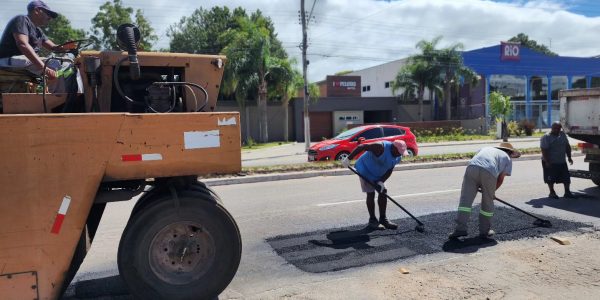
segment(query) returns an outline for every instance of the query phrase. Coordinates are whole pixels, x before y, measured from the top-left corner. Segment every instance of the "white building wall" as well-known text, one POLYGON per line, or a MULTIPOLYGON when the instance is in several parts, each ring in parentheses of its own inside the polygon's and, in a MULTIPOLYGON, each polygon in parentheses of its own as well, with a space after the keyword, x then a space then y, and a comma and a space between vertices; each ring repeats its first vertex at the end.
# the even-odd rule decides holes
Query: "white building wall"
MULTIPOLYGON (((344 75, 353 76, 361 76, 361 85, 362 97, 393 97, 391 86, 391 83, 395 78, 398 72, 404 64, 406 64, 406 58, 398 60, 365 69, 352 72, 344 75), (386 89, 386 82, 390 83, 386 89), (368 86, 368 90, 364 89, 368 86)), ((403 91, 397 91, 398 95, 403 91)))
MULTIPOLYGON (((394 97, 391 86, 401 68, 407 63, 407 57, 402 59, 390 62, 345 74, 349 76, 361 76, 361 97, 394 97)), ((424 100, 430 100, 429 90, 426 88, 424 95, 424 100)), ((400 90, 396 91, 396 96, 401 95, 403 91, 401 88, 400 90)))

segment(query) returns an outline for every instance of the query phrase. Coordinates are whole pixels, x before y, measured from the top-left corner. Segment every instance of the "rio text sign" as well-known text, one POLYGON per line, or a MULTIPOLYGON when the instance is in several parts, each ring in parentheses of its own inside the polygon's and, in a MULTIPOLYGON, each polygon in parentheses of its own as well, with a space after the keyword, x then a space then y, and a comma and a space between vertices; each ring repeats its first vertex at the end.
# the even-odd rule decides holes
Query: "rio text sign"
POLYGON ((519 61, 520 59, 520 54, 521 50, 520 48, 520 44, 508 43, 502 42, 501 45, 501 60, 506 60, 519 61))

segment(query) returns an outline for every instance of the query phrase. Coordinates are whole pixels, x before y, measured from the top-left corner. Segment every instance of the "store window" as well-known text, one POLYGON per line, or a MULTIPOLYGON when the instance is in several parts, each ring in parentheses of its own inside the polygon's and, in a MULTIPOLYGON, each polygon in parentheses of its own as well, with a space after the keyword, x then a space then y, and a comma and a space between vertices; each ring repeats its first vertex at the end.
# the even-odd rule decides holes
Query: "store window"
POLYGON ((502 93, 503 95, 510 96, 512 100, 516 101, 525 100, 525 93, 526 81, 524 76, 502 75, 491 75, 490 78, 490 92, 496 91, 502 93))
POLYGON ((567 89, 567 77, 565 76, 556 76, 552 77, 552 91, 551 95, 552 100, 558 100, 558 94, 560 90, 564 90, 567 89))
POLYGON ((575 89, 582 88, 586 88, 586 80, 585 76, 573 76, 572 79, 572 88, 575 89))
POLYGON ((531 98, 533 100, 547 100, 547 95, 548 81, 546 76, 531 76, 530 80, 531 98))

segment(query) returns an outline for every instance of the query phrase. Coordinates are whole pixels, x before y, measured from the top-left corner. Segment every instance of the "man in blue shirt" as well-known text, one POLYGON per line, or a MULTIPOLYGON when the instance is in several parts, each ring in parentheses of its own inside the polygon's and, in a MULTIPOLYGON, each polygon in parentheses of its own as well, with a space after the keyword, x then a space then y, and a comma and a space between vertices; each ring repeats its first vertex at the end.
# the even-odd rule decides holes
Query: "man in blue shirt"
MULTIPOLYGON (((41 48, 45 48, 49 50, 56 49, 57 45, 47 38, 41 28, 47 25, 50 21, 59 15, 50 9, 43 1, 30 1, 27 7, 28 15, 19 15, 10 20, 6 27, 0 40, 0 65, 11 67, 24 68, 40 75, 44 67, 44 61, 38 54, 41 48)), ((57 75, 55 70, 51 68, 47 68, 45 72, 49 79, 55 79, 57 75)))
POLYGON ((480 237, 485 238, 491 238, 495 233, 491 228, 491 219, 493 215, 495 192, 502 184, 505 176, 510 176, 512 171, 512 158, 518 158, 521 154, 510 143, 504 142, 496 147, 484 147, 471 159, 468 165, 463 178, 460 200, 456 222, 457 224, 454 232, 450 234, 449 238, 456 238, 468 235, 467 230, 468 221, 470 217, 473 202, 479 189, 481 189, 482 195, 481 205, 479 217, 479 227, 480 237))
POLYGON ((368 227, 371 229, 378 229, 380 224, 387 229, 397 229, 397 225, 389 221, 386 216, 387 197, 385 195, 386 191, 384 183, 391 175, 396 164, 400 163, 402 155, 408 155, 406 143, 401 140, 396 140, 392 142, 386 141, 359 145, 348 157, 342 161, 342 165, 347 168, 350 164, 350 160, 363 151, 366 151, 357 161, 355 165, 356 171, 371 182, 369 183, 360 178, 361 187, 362 191, 366 193, 366 202, 369 215, 368 227), (375 204, 374 200, 376 187, 379 193, 378 199, 379 213, 379 222, 375 215, 375 204))

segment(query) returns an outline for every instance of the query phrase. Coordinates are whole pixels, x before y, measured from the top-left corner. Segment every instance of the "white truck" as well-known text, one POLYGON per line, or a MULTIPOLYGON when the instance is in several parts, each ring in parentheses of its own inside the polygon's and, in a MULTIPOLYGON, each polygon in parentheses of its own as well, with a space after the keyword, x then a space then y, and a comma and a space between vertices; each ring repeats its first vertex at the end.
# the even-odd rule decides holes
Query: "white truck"
POLYGON ((589 89, 582 89, 564 90, 559 93, 560 101, 560 120, 566 135, 584 142, 577 144, 585 155, 585 162, 589 163, 589 170, 570 170, 571 177, 590 179, 596 184, 600 186, 600 92, 600 88, 593 88, 589 89))

